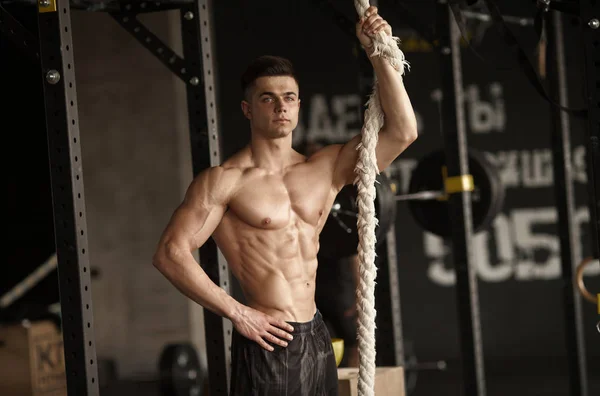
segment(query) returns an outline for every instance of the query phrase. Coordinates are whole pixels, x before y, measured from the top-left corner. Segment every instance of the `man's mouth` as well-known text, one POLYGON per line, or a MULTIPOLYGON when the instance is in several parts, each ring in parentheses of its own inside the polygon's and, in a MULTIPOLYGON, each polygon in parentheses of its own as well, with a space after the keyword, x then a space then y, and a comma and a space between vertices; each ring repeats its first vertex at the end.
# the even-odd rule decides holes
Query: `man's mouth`
POLYGON ((275 122, 278 123, 286 123, 290 121, 289 119, 276 119, 275 122))

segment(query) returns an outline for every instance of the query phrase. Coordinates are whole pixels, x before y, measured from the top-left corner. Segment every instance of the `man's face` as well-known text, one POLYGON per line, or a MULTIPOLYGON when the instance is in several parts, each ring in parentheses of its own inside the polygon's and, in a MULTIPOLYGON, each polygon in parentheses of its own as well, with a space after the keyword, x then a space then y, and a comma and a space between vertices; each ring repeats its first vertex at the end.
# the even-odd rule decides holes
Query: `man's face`
POLYGON ((298 85, 293 77, 287 76, 277 76, 273 77, 261 77, 256 80, 248 95, 247 100, 242 101, 242 109, 246 117, 250 120, 252 132, 260 134, 265 137, 270 138, 281 138, 287 136, 296 128, 298 121, 298 116, 300 105, 298 85))

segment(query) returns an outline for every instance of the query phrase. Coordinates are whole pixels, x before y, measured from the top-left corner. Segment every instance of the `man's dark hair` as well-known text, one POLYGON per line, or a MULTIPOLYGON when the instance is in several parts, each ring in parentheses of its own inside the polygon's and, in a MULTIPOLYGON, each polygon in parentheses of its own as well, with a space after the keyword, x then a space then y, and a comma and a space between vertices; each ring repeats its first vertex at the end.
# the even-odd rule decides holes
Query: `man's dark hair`
POLYGON ((293 66, 292 62, 285 58, 276 56, 265 55, 257 58, 251 62, 243 74, 241 80, 241 86, 244 97, 248 98, 249 89, 254 85, 255 80, 260 77, 283 76, 288 76, 292 77, 298 82, 293 66))

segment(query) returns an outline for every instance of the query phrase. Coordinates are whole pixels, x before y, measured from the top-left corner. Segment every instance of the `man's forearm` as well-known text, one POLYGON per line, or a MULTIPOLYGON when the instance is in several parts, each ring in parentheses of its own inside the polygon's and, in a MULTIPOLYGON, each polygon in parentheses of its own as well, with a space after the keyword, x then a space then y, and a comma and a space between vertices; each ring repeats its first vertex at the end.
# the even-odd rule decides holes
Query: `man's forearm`
POLYGON ((380 101, 385 117, 385 122, 386 130, 400 138, 411 137, 416 133, 416 118, 409 98, 400 75, 390 64, 386 59, 379 57, 371 57, 371 62, 374 68, 378 83, 380 101))
POLYGON ((159 258, 155 258, 154 263, 155 267, 183 294, 205 308, 218 315, 231 319, 236 316, 241 306, 242 305, 229 295, 212 281, 196 261, 190 252, 189 254, 174 255, 168 259, 164 254, 159 258))

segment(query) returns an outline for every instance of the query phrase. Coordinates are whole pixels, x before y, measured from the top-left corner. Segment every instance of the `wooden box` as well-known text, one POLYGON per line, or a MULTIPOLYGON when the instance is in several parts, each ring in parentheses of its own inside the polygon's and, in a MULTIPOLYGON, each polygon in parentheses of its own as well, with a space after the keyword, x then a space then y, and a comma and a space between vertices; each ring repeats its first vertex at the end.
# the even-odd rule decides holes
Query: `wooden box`
POLYGON ((63 341, 61 333, 55 324, 50 321, 31 322, 25 321, 23 323, 7 326, 0 326, 0 395, 13 396, 67 396, 63 341))
MULTIPOLYGON (((375 396, 405 396, 404 372, 402 367, 377 367, 375 379, 375 396)), ((358 396, 358 391, 357 389, 359 368, 338 368, 338 382, 339 396, 358 396)))

